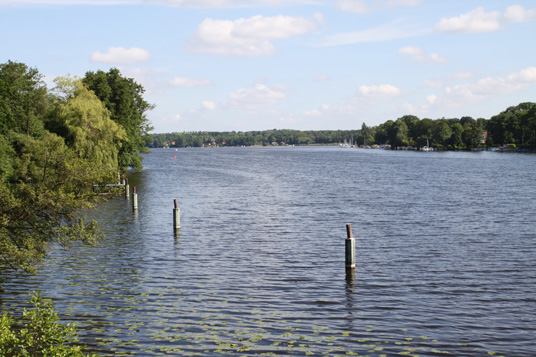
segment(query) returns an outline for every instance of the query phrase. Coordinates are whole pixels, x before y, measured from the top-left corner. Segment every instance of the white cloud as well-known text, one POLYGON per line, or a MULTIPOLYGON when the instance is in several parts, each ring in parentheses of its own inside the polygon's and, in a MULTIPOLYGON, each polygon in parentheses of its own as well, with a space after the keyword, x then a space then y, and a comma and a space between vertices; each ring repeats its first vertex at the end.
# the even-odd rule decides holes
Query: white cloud
POLYGON ((203 109, 214 110, 216 107, 215 103, 211 101, 203 101, 202 104, 203 109))
POLYGON ((405 113, 409 113, 413 114, 418 113, 418 111, 414 105, 414 104, 407 102, 406 102, 402 104, 402 109, 403 109, 405 113))
POLYGON ((229 99, 225 106, 226 108, 235 109, 254 109, 278 103, 286 98, 286 94, 280 90, 269 87, 263 84, 257 84, 253 87, 249 88, 242 88, 235 92, 229 94, 229 99))
POLYGON ((151 58, 151 53, 144 49, 134 47, 129 49, 121 47, 109 47, 107 51, 105 52, 96 51, 91 54, 90 58, 92 62, 93 62, 122 65, 128 65, 143 62, 149 61, 151 58))
POLYGON ((398 52, 399 55, 416 56, 418 56, 424 54, 424 50, 422 48, 418 47, 407 46, 399 49, 398 52))
POLYGON ((170 6, 190 8, 230 8, 251 7, 272 6, 302 4, 310 4, 311 0, 0 0, 0 6, 5 5, 127 5, 147 3, 150 4, 159 4, 165 6, 170 6))
POLYGON ((536 14, 536 9, 526 10, 522 5, 512 5, 506 9, 504 14, 504 18, 509 21, 515 23, 521 23, 528 22, 535 18, 536 14))
POLYGON ((435 26, 435 30, 442 32, 482 33, 487 32, 493 32, 504 28, 506 22, 517 23, 521 23, 530 21, 536 17, 536 9, 527 10, 522 5, 512 5, 505 10, 504 14, 498 11, 486 12, 482 6, 468 13, 449 18, 445 17, 440 20, 435 26))
MULTIPOLYGON (((304 0, 156 0, 156 2, 171 6, 195 8, 233 8, 248 7, 271 6, 302 4, 310 4, 312 1, 304 0)), ((155 0, 142 0, 145 2, 150 3, 155 2, 155 0)))
POLYGON ((316 14, 314 22, 301 17, 285 16, 281 15, 270 17, 258 15, 250 18, 242 18, 234 21, 224 20, 205 19, 199 26, 196 32, 190 39, 188 48, 191 52, 235 56, 264 56, 274 54, 275 49, 270 40, 279 40, 309 33, 315 30, 318 22, 323 21, 320 16, 316 14))
POLYGON ((372 1, 368 0, 339 0, 336 5, 341 10, 355 13, 360 14, 367 13, 376 10, 380 10, 386 8, 391 8, 403 6, 407 6, 411 7, 416 6, 422 2, 422 0, 376 0, 372 1))
POLYGON ((183 87, 192 87, 207 86, 212 85, 212 81, 208 79, 198 79, 182 77, 176 77, 169 81, 170 86, 183 87))
POLYGON ((475 77, 476 75, 475 73, 466 71, 460 71, 462 72, 458 72, 451 76, 450 77, 454 79, 470 79, 475 77))
POLYGON ((486 12, 482 6, 466 14, 448 18, 444 17, 435 26, 436 30, 443 32, 454 32, 473 33, 490 32, 499 30, 501 27, 500 21, 501 13, 497 11, 486 12))
POLYGON ((395 86, 388 84, 382 84, 384 85, 360 86, 358 89, 358 93, 363 96, 377 98, 389 98, 399 96, 401 92, 399 88, 395 86))
POLYGON ((322 111, 318 109, 312 109, 314 110, 305 111, 304 114, 305 116, 309 116, 320 117, 322 116, 322 111))
POLYGON ((418 62, 429 63, 435 63, 446 62, 449 60, 444 56, 436 53, 432 53, 427 56, 422 48, 418 47, 407 46, 399 49, 397 53, 404 56, 411 56, 414 60, 418 62))
POLYGON ((328 118, 345 116, 347 117, 355 115, 358 108, 358 106, 355 101, 355 98, 350 98, 350 100, 345 101, 331 105, 327 104, 322 104, 319 108, 310 110, 304 112, 304 115, 308 117, 326 117, 328 118))
POLYGON ((448 58, 446 56, 436 53, 430 53, 430 55, 426 56, 418 56, 414 58, 419 62, 434 63, 441 63, 448 62, 448 58))
POLYGON ((24 5, 128 5, 132 4, 141 3, 141 0, 0 0, 0 6, 5 5, 13 5, 17 6, 24 5))
POLYGON ((440 105, 448 108, 457 107, 493 98, 500 95, 516 93, 527 88, 536 82, 536 67, 529 67, 502 77, 489 77, 483 78, 475 82, 459 84, 445 87, 444 92, 438 96, 433 96, 433 101, 427 98, 428 104, 440 105))
POLYGON ((370 11, 370 9, 366 1, 367 0, 341 0, 337 2, 337 7, 344 11, 347 11, 355 13, 366 13, 370 11))
POLYGON ((385 41, 418 36, 426 34, 429 30, 423 30, 411 25, 405 26, 401 26, 396 23, 390 23, 362 31, 342 33, 326 37, 326 40, 319 44, 319 46, 333 46, 346 45, 360 43, 385 41))
POLYGON ((518 72, 511 74, 507 77, 507 81, 511 82, 522 83, 531 83, 536 82, 536 67, 529 67, 518 72))
POLYGON ((435 103, 437 99, 437 96, 432 94, 426 97, 426 101, 431 104, 435 103))
POLYGON ((422 1, 423 0, 388 0, 386 4, 392 7, 399 6, 406 6, 411 7, 419 5, 422 1))

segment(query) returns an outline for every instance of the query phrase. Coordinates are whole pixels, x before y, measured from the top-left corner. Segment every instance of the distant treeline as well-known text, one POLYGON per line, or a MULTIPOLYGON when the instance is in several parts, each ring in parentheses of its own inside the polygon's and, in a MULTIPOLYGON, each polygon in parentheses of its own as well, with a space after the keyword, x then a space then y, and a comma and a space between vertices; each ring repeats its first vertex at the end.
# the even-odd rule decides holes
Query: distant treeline
POLYGON ((273 129, 274 130, 238 132, 192 132, 157 134, 151 134, 151 139, 147 141, 147 146, 152 148, 159 147, 192 147, 215 146, 250 146, 259 145, 263 146, 274 145, 310 145, 314 144, 325 145, 342 142, 358 136, 361 130, 313 131, 302 131, 285 129, 281 130, 273 129))
POLYGON ((479 147, 489 147, 506 145, 524 148, 536 148, 536 103, 528 102, 511 107, 489 119, 466 117, 459 118, 421 119, 412 115, 407 115, 395 120, 389 120, 373 128, 363 124, 360 130, 328 130, 320 131, 276 130, 237 132, 190 132, 159 134, 153 134, 147 142, 147 147, 180 147, 278 145, 328 145, 346 142, 358 145, 389 145, 393 148, 412 146, 417 148, 427 146, 448 150, 467 150, 479 147))

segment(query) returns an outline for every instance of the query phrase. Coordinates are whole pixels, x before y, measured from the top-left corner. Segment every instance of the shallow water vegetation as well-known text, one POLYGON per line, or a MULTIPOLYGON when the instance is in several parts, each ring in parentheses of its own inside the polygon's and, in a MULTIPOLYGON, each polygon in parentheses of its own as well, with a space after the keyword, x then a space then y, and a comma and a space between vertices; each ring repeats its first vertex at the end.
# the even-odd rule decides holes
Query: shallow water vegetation
POLYGON ((70 323, 65 325, 61 324, 50 300, 43 299, 38 291, 32 297, 30 303, 33 304, 33 309, 24 309, 21 321, 15 321, 6 311, 2 316, 0 320, 0 356, 7 356, 19 357, 27 356, 70 356, 74 357, 85 356, 90 356, 84 354, 80 345, 76 345, 78 338, 74 324, 70 323))

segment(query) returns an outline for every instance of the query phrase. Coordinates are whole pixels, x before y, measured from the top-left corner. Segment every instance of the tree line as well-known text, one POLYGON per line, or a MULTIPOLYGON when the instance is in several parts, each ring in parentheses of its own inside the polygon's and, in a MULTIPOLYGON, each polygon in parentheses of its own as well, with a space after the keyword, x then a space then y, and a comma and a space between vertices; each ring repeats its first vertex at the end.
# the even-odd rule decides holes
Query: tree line
POLYGON ((166 147, 192 147, 215 146, 254 146, 259 145, 263 146, 274 145, 325 145, 335 143, 342 142, 358 135, 359 130, 340 130, 310 131, 303 131, 284 129, 280 130, 275 129, 271 130, 240 132, 179 132, 163 134, 152 134, 146 145, 151 148, 166 147))
MULTIPOLYGON (((22 63, 9 61, 0 65, 0 287, 2 275, 8 268, 31 273, 36 272, 36 266, 44 259, 49 245, 55 242, 66 248, 76 242, 93 245, 101 236, 97 222, 86 220, 83 213, 89 208, 95 208, 97 198, 92 189, 94 184, 104 184, 116 181, 118 172, 133 168, 142 168, 142 153, 147 151, 145 144, 147 133, 152 129, 145 113, 154 107, 143 99, 144 88, 131 79, 123 77, 115 67, 107 71, 87 72, 83 78, 66 76, 54 79, 54 88, 48 89, 39 71, 22 63)), ((19 331, 11 331, 12 319, 4 313, 0 320, 0 355, 81 355, 80 349, 61 348, 62 342, 70 338, 72 330, 57 325, 54 313, 43 315, 38 311, 33 315, 25 311, 23 315, 29 317, 28 325, 19 331)), ((33 302, 39 310, 43 302, 36 297, 33 302)))
POLYGON ((530 149, 536 148, 536 103, 526 102, 508 108, 504 111, 488 119, 479 118, 477 119, 467 116, 461 118, 421 119, 413 115, 406 115, 394 120, 389 120, 380 125, 371 127, 363 123, 360 130, 329 130, 319 131, 275 130, 236 132, 179 132, 159 134, 153 134, 146 143, 149 148, 168 147, 238 146, 301 145, 330 145, 342 143, 346 141, 359 145, 389 145, 393 149, 410 146, 417 148, 429 146, 445 150, 469 150, 474 148, 500 146, 506 145, 530 149))

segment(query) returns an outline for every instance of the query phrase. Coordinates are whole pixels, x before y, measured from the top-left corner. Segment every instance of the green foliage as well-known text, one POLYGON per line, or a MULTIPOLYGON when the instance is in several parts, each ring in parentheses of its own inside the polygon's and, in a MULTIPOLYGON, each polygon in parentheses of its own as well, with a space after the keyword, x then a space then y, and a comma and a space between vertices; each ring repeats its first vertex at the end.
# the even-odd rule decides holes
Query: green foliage
POLYGON ((118 157, 119 166, 125 169, 129 167, 136 169, 142 169, 141 163, 142 159, 138 152, 142 153, 146 152, 146 147, 145 143, 148 138, 148 132, 152 130, 145 113, 155 107, 145 101, 142 96, 144 92, 143 87, 130 78, 126 78, 121 75, 118 69, 113 68, 106 72, 101 71, 93 72, 87 72, 83 80, 84 84, 103 102, 105 106, 110 112, 112 120, 124 128, 127 137, 121 140, 121 146, 119 150, 118 157))
POLYGON ((131 166, 141 168, 141 161, 137 151, 144 148, 144 136, 150 128, 143 113, 153 107, 142 99, 143 88, 131 80, 121 77, 118 71, 114 69, 109 72, 87 73, 88 85, 93 84, 102 96, 101 100, 79 78, 61 77, 57 79, 55 92, 49 93, 38 71, 23 64, 10 61, 0 65, 0 259, 5 265, 28 272, 35 272, 37 264, 45 257, 48 245, 55 241, 67 247, 76 241, 91 245, 101 237, 96 222, 84 222, 83 210, 95 207, 97 197, 92 190, 93 185, 113 182, 119 168, 131 166))
POLYGON ((14 153, 13 148, 9 144, 8 140, 4 137, 0 135, 0 182, 6 177, 10 175, 12 171, 12 157, 14 153))
POLYGON ((491 118, 488 124, 489 133, 492 137, 494 145, 505 145, 514 144, 520 147, 536 147, 536 103, 520 103, 519 105, 507 108, 505 111, 491 118))
POLYGON ((47 132, 42 138, 36 139, 20 134, 15 135, 12 139, 17 154, 13 159, 13 172, 8 182, 0 182, 0 255, 0 259, 14 268, 19 268, 29 272, 35 272, 35 265, 45 257, 47 245, 56 240, 66 247, 76 240, 92 245, 99 236, 96 222, 84 223, 80 210, 93 207, 96 199, 92 191, 92 183, 103 183, 112 179, 114 172, 105 166, 96 164, 92 161, 80 159, 75 152, 68 148, 61 137, 47 132))
MULTIPOLYGON (((85 222, 83 212, 96 206, 97 196, 92 189, 93 185, 113 182, 120 166, 142 168, 138 150, 145 150, 144 139, 150 127, 143 113, 152 107, 142 99, 143 88, 131 80, 121 77, 116 69, 99 76, 90 82, 109 95, 102 100, 79 79, 66 77, 56 79, 56 93, 49 93, 38 71, 23 64, 10 61, 0 67, 0 265, 35 274, 37 264, 43 260, 50 244, 55 243, 68 247, 74 243, 93 244, 102 237, 95 221, 85 222), (104 74, 105 84, 99 81, 104 74)), ((0 356, 82 356, 80 347, 65 347, 75 335, 73 327, 60 325, 51 305, 37 294, 32 301, 36 309, 24 312, 25 326, 14 325, 11 317, 4 313, 0 320, 0 356)))
POLYGON ((24 357, 29 356, 68 356, 73 357, 84 356, 81 346, 73 345, 78 339, 76 333, 76 329, 72 323, 65 325, 61 324, 50 300, 43 299, 38 291, 32 297, 31 302, 34 306, 32 310, 24 309, 21 324, 14 324, 12 317, 7 312, 2 315, 0 319, 0 356, 24 357))
POLYGON ((38 136, 42 134, 43 130, 43 118, 47 109, 47 94, 46 87, 41 76, 36 69, 28 68, 25 64, 9 61, 8 63, 0 64, 0 135, 13 131, 19 133, 26 133, 27 135, 38 136))
POLYGON ((145 143, 149 147, 164 147, 168 146, 177 147, 193 147, 212 146, 251 146, 255 145, 264 146, 268 146, 273 145, 273 143, 289 145, 305 145, 316 144, 320 145, 333 144, 338 144, 345 141, 357 140, 359 134, 359 130, 347 130, 303 131, 283 129, 279 130, 274 129, 263 131, 235 132, 191 132, 159 134, 152 134, 150 139, 145 143))
POLYGON ((394 138, 390 141, 396 146, 405 146, 409 144, 408 131, 408 127, 405 121, 402 118, 397 120, 393 126, 392 131, 391 137, 394 138))
POLYGON ((448 141, 452 135, 452 131, 448 123, 444 120, 438 120, 432 130, 432 135, 433 141, 435 146, 444 147, 448 147, 448 141))
POLYGON ((322 131, 274 130, 242 132, 194 132, 155 134, 145 143, 149 147, 188 147, 215 146, 242 146, 259 145, 268 146, 275 142, 279 144, 284 143, 289 145, 334 144, 352 140, 359 145, 390 144, 394 149, 400 146, 410 146, 422 147, 426 145, 444 149, 469 149, 479 147, 483 145, 507 145, 514 144, 518 147, 527 148, 536 148, 536 103, 521 103, 488 120, 481 118, 476 119, 466 116, 459 119, 455 118, 449 119, 442 118, 435 120, 427 118, 420 119, 412 115, 406 115, 394 121, 389 120, 375 127, 370 127, 363 123, 360 130, 331 130, 322 131))
POLYGON ((463 147, 463 136, 464 130, 463 126, 459 123, 456 123, 451 126, 452 134, 450 139, 450 143, 451 147, 455 149, 463 147))
POLYGON ((81 158, 92 160, 99 164, 105 164, 111 167, 118 167, 118 154, 123 142, 128 140, 125 131, 122 126, 111 120, 110 113, 94 93, 86 88, 80 79, 72 79, 68 77, 56 78, 57 90, 66 98, 58 102, 53 126, 60 133, 64 133, 67 143, 81 158))

